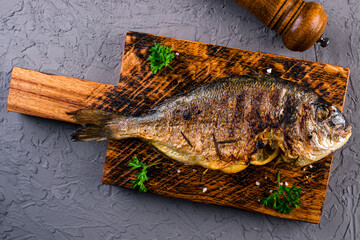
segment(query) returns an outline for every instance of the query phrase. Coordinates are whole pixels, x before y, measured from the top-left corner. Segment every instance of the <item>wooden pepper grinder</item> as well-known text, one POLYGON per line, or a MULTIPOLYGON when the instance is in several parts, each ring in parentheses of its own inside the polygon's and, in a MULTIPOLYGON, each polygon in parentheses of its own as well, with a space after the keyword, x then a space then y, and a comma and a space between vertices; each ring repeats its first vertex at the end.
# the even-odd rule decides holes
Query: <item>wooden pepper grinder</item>
POLYGON ((327 16, 321 5, 313 2, 306 2, 302 0, 233 0, 236 2, 256 16, 256 17, 268 27, 276 31, 280 35, 285 46, 292 51, 304 51, 308 49, 319 41, 322 47, 326 47, 329 43, 329 39, 321 36, 327 24, 327 16))

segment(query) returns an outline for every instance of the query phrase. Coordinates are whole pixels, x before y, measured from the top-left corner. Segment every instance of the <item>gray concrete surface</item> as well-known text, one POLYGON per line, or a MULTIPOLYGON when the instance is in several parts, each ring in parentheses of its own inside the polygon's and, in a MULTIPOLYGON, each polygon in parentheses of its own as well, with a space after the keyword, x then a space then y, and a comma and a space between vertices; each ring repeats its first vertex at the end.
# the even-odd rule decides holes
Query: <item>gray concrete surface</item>
POLYGON ((0 236, 5 239, 233 239, 360 239, 360 197, 360 149, 359 133, 360 115, 359 103, 360 91, 359 49, 360 43, 360 5, 358 0, 341 1, 337 0, 318 1, 326 10, 329 18, 326 35, 332 38, 331 45, 324 50, 317 46, 303 53, 292 52, 283 47, 281 39, 265 27, 253 16, 230 0, 128 0, 124 1, 106 0, 0 0, 0 236), (18 66, 50 73, 55 73, 99 82, 115 84, 118 80, 125 34, 126 30, 132 30, 250 50, 277 54, 349 67, 352 71, 344 112, 353 126, 353 135, 344 148, 336 152, 320 225, 280 219, 260 214, 223 207, 207 205, 153 195, 101 184, 102 171, 107 143, 71 143, 69 136, 76 127, 75 125, 13 113, 5 111, 12 67, 18 66))

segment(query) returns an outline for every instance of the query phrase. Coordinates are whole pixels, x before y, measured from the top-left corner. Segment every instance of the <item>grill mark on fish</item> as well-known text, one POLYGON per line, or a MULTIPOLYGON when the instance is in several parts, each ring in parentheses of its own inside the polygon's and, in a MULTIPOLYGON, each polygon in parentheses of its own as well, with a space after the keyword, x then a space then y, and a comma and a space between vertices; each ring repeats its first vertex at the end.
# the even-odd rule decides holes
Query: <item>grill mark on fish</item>
POLYGON ((305 125, 306 116, 302 116, 300 119, 299 125, 300 129, 304 129, 305 125))
POLYGON ((273 88, 269 93, 269 101, 272 106, 275 107, 278 105, 280 96, 280 90, 275 88, 273 88))
POLYGON ((272 128, 275 121, 274 121, 276 114, 275 108, 274 108, 270 102, 270 95, 271 94, 268 93, 264 94, 264 99, 263 110, 262 110, 264 117, 264 121, 266 122, 267 126, 268 127, 272 128))
POLYGON ((282 111, 280 122, 284 123, 287 125, 288 125, 296 121, 297 115, 297 111, 298 101, 291 96, 289 96, 285 101, 283 108, 283 113, 282 111))
POLYGON ((222 158, 218 145, 218 141, 217 143, 215 135, 213 132, 212 136, 214 144, 215 150, 216 150, 216 154, 217 154, 220 160, 222 160, 222 158))
POLYGON ((263 131, 266 127, 266 126, 263 120, 262 113, 261 109, 262 110, 264 94, 263 92, 254 91, 253 95, 254 95, 252 99, 251 100, 251 109, 250 114, 248 119, 249 119, 250 126, 252 127, 254 134, 257 134, 263 131))
POLYGON ((231 101, 230 105, 234 105, 234 107, 230 109, 229 110, 230 113, 229 116, 232 115, 232 117, 233 118, 229 119, 228 126, 228 136, 229 138, 233 138, 235 135, 235 129, 238 122, 242 122, 243 121, 244 113, 244 109, 245 93, 242 93, 229 100, 230 101, 231 101))
POLYGON ((251 107, 252 109, 251 102, 252 96, 250 91, 244 91, 245 95, 246 94, 245 96, 243 109, 244 113, 242 116, 241 122, 245 124, 244 125, 247 123, 249 123, 249 116, 251 113, 251 107))
POLYGON ((247 92, 245 90, 244 92, 237 96, 236 107, 236 118, 237 118, 239 122, 244 123, 244 121, 247 109, 246 106, 248 106, 248 104, 249 100, 247 96, 247 92))
POLYGON ((190 146, 190 147, 194 147, 193 146, 190 141, 181 130, 180 132, 181 134, 185 140, 190 146))
POLYGON ((279 104, 282 100, 280 98, 281 90, 273 87, 269 93, 269 105, 270 109, 269 114, 271 114, 270 117, 272 119, 271 126, 275 128, 279 126, 279 120, 278 116, 279 110, 279 104))
POLYGON ((235 114, 235 118, 239 120, 242 120, 244 116, 244 111, 245 101, 246 97, 245 92, 238 95, 237 94, 236 101, 235 114))

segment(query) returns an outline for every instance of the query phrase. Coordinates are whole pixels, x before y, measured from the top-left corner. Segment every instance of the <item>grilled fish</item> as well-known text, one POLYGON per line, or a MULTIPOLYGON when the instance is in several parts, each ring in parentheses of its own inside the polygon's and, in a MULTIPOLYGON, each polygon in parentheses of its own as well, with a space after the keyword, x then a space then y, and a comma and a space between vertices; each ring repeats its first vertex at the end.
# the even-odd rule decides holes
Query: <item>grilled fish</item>
POLYGON ((209 169, 220 170, 226 173, 236 173, 246 168, 250 164, 263 165, 278 157, 287 163, 300 167, 306 166, 323 158, 345 144, 351 135, 351 127, 339 110, 311 90, 289 81, 273 78, 268 75, 257 74, 222 78, 193 89, 187 93, 170 98, 152 109, 148 114, 139 117, 123 116, 115 112, 81 109, 70 113, 77 123, 87 126, 76 131, 72 136, 73 140, 79 141, 104 140, 110 139, 117 140, 128 138, 140 138, 150 143, 159 151, 168 157, 186 164, 202 166, 209 169))

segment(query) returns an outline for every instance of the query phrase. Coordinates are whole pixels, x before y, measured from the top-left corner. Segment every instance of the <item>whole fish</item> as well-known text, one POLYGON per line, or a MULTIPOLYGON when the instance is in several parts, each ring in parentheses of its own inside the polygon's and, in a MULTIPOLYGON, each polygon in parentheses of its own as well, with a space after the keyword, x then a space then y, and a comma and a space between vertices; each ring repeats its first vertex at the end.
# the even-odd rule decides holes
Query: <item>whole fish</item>
POLYGON ((246 168, 249 164, 262 165, 267 163, 277 157, 290 164, 301 167, 320 160, 345 144, 351 135, 351 127, 339 110, 311 90, 292 82, 266 75, 257 74, 222 78, 193 89, 185 94, 174 96, 155 107, 147 114, 139 117, 123 116, 118 113, 84 109, 69 113, 79 124, 90 124, 76 131, 72 136, 74 140, 79 141, 104 140, 108 139, 117 140, 128 138, 140 138, 147 141, 159 151, 168 157, 186 164, 199 165, 209 169, 220 170, 227 173, 236 173, 246 168))

